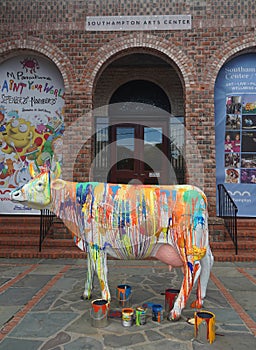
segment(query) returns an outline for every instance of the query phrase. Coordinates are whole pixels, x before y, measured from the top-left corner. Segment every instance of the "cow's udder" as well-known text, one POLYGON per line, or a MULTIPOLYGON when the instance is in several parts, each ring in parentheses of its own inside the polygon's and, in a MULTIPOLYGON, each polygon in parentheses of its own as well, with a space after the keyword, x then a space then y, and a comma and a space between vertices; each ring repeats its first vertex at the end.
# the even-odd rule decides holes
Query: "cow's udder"
POLYGON ((183 266, 183 262, 182 262, 181 258, 177 252, 171 245, 167 244, 162 244, 158 249, 154 256, 159 260, 164 263, 168 265, 169 265, 169 269, 170 271, 172 267, 179 267, 183 266))

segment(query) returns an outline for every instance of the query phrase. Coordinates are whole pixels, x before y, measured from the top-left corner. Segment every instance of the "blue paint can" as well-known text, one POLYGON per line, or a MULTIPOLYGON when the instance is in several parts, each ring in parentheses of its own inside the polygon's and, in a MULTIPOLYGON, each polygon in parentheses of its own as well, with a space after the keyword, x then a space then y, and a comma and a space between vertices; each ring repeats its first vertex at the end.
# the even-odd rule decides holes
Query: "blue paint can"
POLYGON ((117 297, 120 306, 125 307, 131 306, 131 298, 132 290, 131 286, 130 286, 126 284, 122 284, 117 286, 117 297))
POLYGON ((163 309, 162 305, 157 304, 153 304, 152 307, 152 320, 156 322, 161 323, 163 319, 163 309))

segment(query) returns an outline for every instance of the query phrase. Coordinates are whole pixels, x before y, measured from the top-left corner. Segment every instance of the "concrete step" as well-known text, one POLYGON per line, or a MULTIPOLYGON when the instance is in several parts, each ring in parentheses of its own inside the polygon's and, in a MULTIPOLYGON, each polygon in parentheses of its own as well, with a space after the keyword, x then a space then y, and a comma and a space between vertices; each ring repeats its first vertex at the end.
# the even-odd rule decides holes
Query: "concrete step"
POLYGON ((226 251, 228 252, 218 251, 214 251, 213 253, 215 262, 216 261, 223 262, 255 262, 256 260, 256 256, 255 252, 248 252, 242 251, 244 252, 238 252, 237 256, 235 253, 236 252, 226 251))
POLYGON ((34 258, 47 259, 57 259, 61 258, 70 259, 84 259, 86 256, 86 254, 74 246, 73 249, 67 248, 69 249, 58 248, 50 249, 52 248, 43 249, 40 253, 37 247, 24 247, 19 247, 0 247, 0 258, 26 258, 30 259, 34 258))
MULTIPOLYGON (((256 239, 256 225, 255 227, 241 228, 237 228, 237 235, 238 239, 243 240, 247 240, 256 239)), ((225 238, 228 239, 229 237, 228 233, 226 233, 225 238)))
POLYGON ((34 235, 25 235, 17 234, 14 236, 9 234, 3 235, 4 234, 0 235, 0 247, 19 247, 21 246, 26 247, 37 246, 38 248, 39 242, 39 233, 38 235, 32 234, 34 235))
POLYGON ((32 215, 28 216, 24 215, 17 215, 13 216, 9 215, 0 215, 0 221, 1 227, 3 223, 5 227, 6 226, 17 226, 25 224, 27 225, 29 222, 29 225, 33 224, 41 226, 40 225, 40 216, 36 215, 32 215))
POLYGON ((254 219, 240 219, 240 217, 237 221, 237 226, 238 238, 243 239, 255 239, 256 241, 256 220, 254 219))
MULTIPOLYGON (((39 250, 39 238, 33 239, 30 237, 24 237, 17 241, 14 241, 6 238, 5 240, 0 239, 0 257, 11 258, 48 258, 52 259, 57 258, 85 258, 85 253, 79 250, 71 239, 65 240, 62 239, 58 240, 50 238, 46 238, 43 244, 41 253, 39 250)), ((212 242, 211 245, 215 261, 256 261, 256 243, 248 241, 249 242, 240 242, 239 246, 238 255, 235 255, 235 249, 232 242, 212 242)))
MULTIPOLYGON (((0 236, 0 246, 8 246, 12 247, 25 246, 38 246, 39 242, 39 234, 37 235, 15 235, 15 237, 9 234, 4 235, 0 236)), ((74 246, 74 243, 72 239, 61 239, 57 240, 47 236, 43 243, 43 247, 46 248, 68 248, 74 246)))
POLYGON ((28 216, 30 217, 17 215, 18 216, 6 216, 2 215, 4 216, 0 216, 0 237, 8 235, 27 235, 25 236, 38 235, 39 237, 40 229, 40 217, 38 216, 28 216))
POLYGON ((237 218, 237 224, 238 228, 239 228, 246 227, 244 228, 255 227, 256 225, 256 219, 254 218, 237 218))
MULTIPOLYGON (((211 247, 213 251, 231 251, 235 250, 235 247, 232 241, 230 240, 223 242, 213 242, 211 243, 211 247)), ((251 251, 256 253, 256 241, 252 240, 238 240, 238 248, 239 252, 244 251, 251 251)))
MULTIPOLYGON (((47 236, 43 244, 41 253, 39 250, 40 216, 0 216, 0 257, 4 257, 13 258, 17 257, 26 258, 74 258, 85 257, 85 254, 76 247, 71 237, 71 234, 61 234, 53 232, 47 236)), ((211 242, 211 247, 216 261, 256 261, 256 220, 238 219, 238 255, 235 255, 235 248, 229 236, 227 236, 225 242, 211 242)))
MULTIPOLYGON (((53 259, 63 258, 68 259, 82 259, 86 258, 86 253, 83 252, 76 247, 66 249, 64 248, 43 248, 41 252, 38 251, 38 247, 25 247, 21 246, 12 248, 8 247, 0 247, 0 258, 26 258, 30 259, 34 258, 53 259)), ((225 252, 221 251, 214 251, 213 253, 215 261, 228 262, 233 262, 238 261, 243 262, 247 261, 249 262, 256 261, 255 253, 247 252, 241 252, 237 255, 233 252, 229 251, 225 252)), ((109 259, 113 259, 110 256, 109 259)))

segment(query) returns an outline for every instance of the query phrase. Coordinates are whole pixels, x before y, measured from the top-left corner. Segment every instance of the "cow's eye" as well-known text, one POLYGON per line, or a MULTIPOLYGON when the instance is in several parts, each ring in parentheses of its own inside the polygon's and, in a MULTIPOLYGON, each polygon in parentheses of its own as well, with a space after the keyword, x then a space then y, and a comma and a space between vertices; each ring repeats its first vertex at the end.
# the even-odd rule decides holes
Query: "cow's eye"
POLYGON ((38 192, 42 192, 44 189, 44 183, 42 182, 38 182, 36 185, 36 189, 38 192))

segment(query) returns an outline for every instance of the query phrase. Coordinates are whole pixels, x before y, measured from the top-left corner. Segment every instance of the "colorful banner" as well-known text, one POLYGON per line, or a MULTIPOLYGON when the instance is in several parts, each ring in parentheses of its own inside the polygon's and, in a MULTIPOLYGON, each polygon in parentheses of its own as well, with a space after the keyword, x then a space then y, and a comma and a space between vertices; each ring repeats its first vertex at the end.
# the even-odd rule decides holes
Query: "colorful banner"
POLYGON ((18 205, 13 203, 9 200, 9 195, 12 189, 25 183, 30 179, 28 168, 29 164, 33 163, 34 167, 39 168, 46 162, 51 160, 54 154, 59 161, 61 156, 60 152, 64 127, 63 109, 64 105, 64 85, 62 77, 56 66, 50 61, 45 58, 27 55, 23 55, 6 60, 1 64, 0 75, 0 200, 1 204, 0 209, 0 214, 38 214, 39 212, 31 209, 21 204, 18 205))
POLYGON ((245 54, 235 58, 224 65, 220 71, 215 84, 215 124, 216 146, 216 176, 217 184, 224 184, 238 207, 238 216, 243 217, 256 217, 256 110, 256 54, 252 53, 250 54, 245 54))

